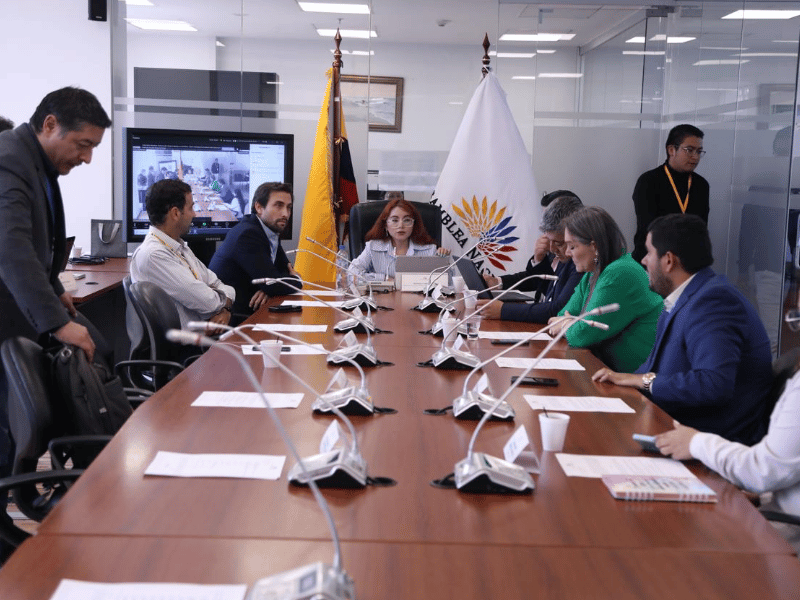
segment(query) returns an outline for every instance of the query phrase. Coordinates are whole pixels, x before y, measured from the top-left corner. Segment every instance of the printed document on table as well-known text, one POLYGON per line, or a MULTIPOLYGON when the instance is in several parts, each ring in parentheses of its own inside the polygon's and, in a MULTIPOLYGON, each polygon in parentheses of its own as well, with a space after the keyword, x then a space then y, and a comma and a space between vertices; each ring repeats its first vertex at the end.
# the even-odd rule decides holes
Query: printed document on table
POLYGON ((245 584, 232 585, 228 584, 205 585, 199 584, 173 583, 107 583, 89 582, 66 579, 62 579, 50 600, 130 600, 134 598, 138 600, 243 600, 247 589, 245 584))
POLYGON ((306 293, 306 291, 300 292, 305 295, 312 294, 319 297, 327 297, 331 296, 334 297, 338 296, 342 296, 345 294, 337 290, 329 289, 309 289, 306 293))
MULTIPOLYGON (((301 344, 284 344, 282 347, 281 355, 323 355, 328 353, 321 344, 312 344, 313 347, 306 346, 301 344)), ((262 354, 258 346, 245 345, 241 347, 244 355, 260 355, 262 354)))
POLYGON ((683 463, 672 459, 634 456, 604 456, 557 453, 556 458, 567 476, 597 478, 607 475, 615 474, 626 475, 649 475, 683 477, 695 477, 683 463))
POLYGON ((346 302, 343 300, 336 300, 326 301, 328 304, 315 300, 291 300, 282 302, 282 305, 309 307, 340 307, 346 302))
POLYGON ((552 396, 524 394, 524 398, 533 410, 541 410, 545 408, 551 411, 574 412, 598 412, 621 413, 635 413, 634 409, 629 406, 620 398, 614 398, 591 396, 552 396))
MULTIPOLYGON (((256 392, 226 391, 203 391, 190 406, 209 407, 246 408, 265 408, 260 394, 256 392)), ((265 394, 267 400, 272 408, 297 408, 304 397, 304 393, 278 393, 270 392, 265 394)))
MULTIPOLYGON (((543 358, 534 369, 572 370, 581 371, 586 370, 579 362, 573 359, 543 358)), ((529 358, 512 358, 504 356, 496 359, 496 363, 499 367, 510 368, 528 368, 537 359, 529 358)))
POLYGON ((145 471, 145 475, 150 475, 184 477, 218 477, 275 480, 279 479, 286 459, 285 456, 242 454, 193 454, 159 451, 145 471))
MULTIPOLYGON (((489 339, 514 340, 516 341, 529 338, 534 332, 504 331, 486 331, 480 330, 478 336, 481 339, 489 339)), ((538 332, 529 339, 536 340, 549 341, 553 338, 548 334, 544 332, 538 332)))
POLYGON ((328 326, 324 324, 320 325, 314 324, 307 325, 301 324, 275 323, 269 323, 265 324, 258 324, 253 327, 253 331, 272 332, 299 332, 318 333, 327 332, 328 326))
POLYGON ((50 600, 129 600, 133 599, 140 600, 243 600, 248 587, 244 584, 215 584, 211 585, 176 583, 109 583, 87 582, 68 579, 62 579, 50 600))

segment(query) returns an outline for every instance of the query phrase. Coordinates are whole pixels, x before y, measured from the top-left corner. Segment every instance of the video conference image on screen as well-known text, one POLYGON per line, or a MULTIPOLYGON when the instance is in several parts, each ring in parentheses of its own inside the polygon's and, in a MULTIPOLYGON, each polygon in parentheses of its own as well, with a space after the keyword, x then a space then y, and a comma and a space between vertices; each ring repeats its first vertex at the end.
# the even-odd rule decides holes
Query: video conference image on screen
POLYGON ((234 226, 250 209, 252 195, 262 182, 288 181, 287 154, 291 155, 291 136, 283 136, 279 139, 247 139, 238 134, 218 134, 203 136, 196 134, 160 133, 138 134, 129 132, 129 180, 131 187, 129 213, 130 224, 129 233, 136 237, 146 235, 149 224, 145 202, 147 189, 161 179, 180 179, 191 186, 194 203, 195 218, 189 235, 221 233, 234 226))

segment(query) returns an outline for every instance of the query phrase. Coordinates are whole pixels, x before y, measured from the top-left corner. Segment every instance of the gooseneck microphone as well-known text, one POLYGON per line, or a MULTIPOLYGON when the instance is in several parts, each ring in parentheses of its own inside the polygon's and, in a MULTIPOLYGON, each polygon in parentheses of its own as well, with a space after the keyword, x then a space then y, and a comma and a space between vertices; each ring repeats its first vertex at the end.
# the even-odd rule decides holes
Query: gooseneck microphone
POLYGON ((545 279, 558 278, 553 275, 536 274, 525 277, 487 302, 483 307, 476 309, 459 320, 457 325, 447 336, 443 336, 442 342, 440 348, 431 356, 431 363, 434 367, 444 369, 462 368, 466 367, 473 368, 481 361, 474 354, 449 347, 446 344, 448 339, 458 332, 459 327, 475 315, 479 314, 482 309, 499 300, 506 294, 528 280, 536 278, 541 279, 545 279))
MULTIPOLYGON (((615 303, 590 310, 578 316, 570 316, 565 318, 571 322, 556 335, 506 391, 483 416, 476 427, 470 440, 466 458, 457 463, 454 470, 455 487, 461 491, 477 493, 531 493, 535 486, 530 474, 522 467, 490 455, 473 451, 474 445, 480 430, 496 409, 537 365, 564 335, 571 326, 591 316, 603 314, 619 310, 619 304, 615 303)), ((608 326, 603 323, 592 322, 596 326, 608 326)))
POLYGON ((375 326, 371 319, 356 315, 350 315, 340 308, 324 300, 320 297, 306 290, 302 290, 286 279, 293 278, 265 278, 252 280, 254 285, 263 283, 270 284, 276 282, 281 282, 300 291, 325 305, 342 314, 348 319, 354 319, 365 328, 367 339, 365 344, 357 343, 332 351, 327 358, 328 362, 339 364, 347 362, 350 357, 362 366, 375 366, 382 363, 378 359, 372 342, 370 332, 375 330, 375 326))
MULTIPOLYGON (((340 540, 329 508, 317 485, 313 480, 309 480, 309 486, 326 520, 334 547, 334 558, 332 566, 317 562, 260 580, 254 586, 247 598, 271 597, 271 590, 277 592, 282 589, 301 590, 311 593, 300 598, 329 598, 333 600, 350 600, 355 597, 354 582, 344 570, 342 564, 340 540)), ((274 424, 289 451, 304 471, 303 462, 275 410, 270 404, 254 373, 240 352, 232 347, 217 342, 201 334, 177 330, 169 330, 166 335, 167 339, 177 343, 210 347, 215 345, 233 356, 239 363, 254 389, 258 393, 274 424)))

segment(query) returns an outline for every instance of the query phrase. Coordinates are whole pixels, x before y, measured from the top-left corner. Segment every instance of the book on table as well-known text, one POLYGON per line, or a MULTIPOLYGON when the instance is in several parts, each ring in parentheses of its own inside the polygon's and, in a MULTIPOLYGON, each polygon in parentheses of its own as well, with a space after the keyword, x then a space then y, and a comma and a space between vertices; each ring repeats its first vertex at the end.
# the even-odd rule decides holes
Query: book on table
POLYGON ((647 475, 603 475, 602 480, 614 498, 626 500, 649 501, 700 502, 717 502, 717 495, 710 487, 695 477, 682 477, 647 475))

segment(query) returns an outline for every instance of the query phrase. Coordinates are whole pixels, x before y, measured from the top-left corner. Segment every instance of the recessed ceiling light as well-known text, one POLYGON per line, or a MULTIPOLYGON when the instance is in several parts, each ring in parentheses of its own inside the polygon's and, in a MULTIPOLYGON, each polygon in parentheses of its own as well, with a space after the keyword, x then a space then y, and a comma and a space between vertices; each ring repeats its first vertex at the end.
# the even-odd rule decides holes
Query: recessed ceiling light
POLYGON ((733 51, 735 52, 748 50, 748 48, 741 47, 706 47, 700 46, 699 48, 700 50, 733 51))
MULTIPOLYGON (((371 56, 375 54, 373 50, 366 51, 364 50, 352 50, 354 51, 346 50, 340 50, 343 55, 364 56, 371 56)), ((330 49, 331 53, 333 53, 336 51, 334 49, 330 49)))
POLYGON ((636 36, 634 37, 629 39, 624 43, 645 43, 646 40, 644 36, 636 36))
POLYGON ((746 52, 742 53, 735 54, 735 56, 748 57, 787 57, 796 58, 798 54, 794 53, 781 53, 777 52, 773 53, 749 53, 746 52))
POLYGON ((552 54, 556 52, 556 50, 552 49, 546 49, 548 50, 542 49, 537 49, 536 53, 537 52, 539 54, 552 54))
POLYGON ((694 63, 693 62, 693 66, 707 66, 730 65, 735 65, 744 64, 749 62, 749 60, 727 59, 721 59, 719 60, 701 60, 694 63))
POLYGON ((145 19, 128 18, 124 19, 131 25, 144 30, 171 31, 188 31, 193 32, 198 30, 187 22, 183 21, 169 20, 145 19))
POLYGON ((499 53, 495 51, 490 51, 489 54, 491 56, 495 56, 498 58, 531 58, 535 56, 536 52, 526 53, 504 52, 499 53))
POLYGON ((512 76, 512 80, 534 80, 537 78, 534 76, 527 76, 519 75, 517 76, 512 76))
POLYGON ((584 75, 581 73, 539 73, 538 77, 543 78, 580 78, 584 75))
MULTIPOLYGON (((377 37, 377 33, 373 30, 339 30, 342 37, 345 38, 352 38, 365 39, 377 37)), ((335 36, 337 29, 316 29, 317 33, 322 37, 331 37, 335 36)))
POLYGON ((501 41, 536 42, 546 42, 567 41, 574 38, 575 34, 540 33, 539 33, 537 34, 504 34, 498 39, 501 41))
POLYGON ((633 55, 656 56, 661 56, 665 55, 665 51, 652 51, 630 50, 625 50, 621 52, 624 55, 633 55))
POLYGON ((450 105, 461 105, 465 104, 461 101, 451 101, 447 103, 450 105))
POLYGON ((365 4, 322 3, 312 2, 300 2, 299 0, 298 4, 303 11, 310 12, 332 13, 349 14, 370 14, 370 10, 369 5, 365 4))
POLYGON ((790 19, 800 15, 800 11, 796 10, 767 10, 745 9, 743 10, 738 10, 722 17, 722 19, 790 19))
POLYGON ((125 0, 125 3, 130 6, 153 6, 152 2, 148 0, 125 0))
POLYGON ((734 88, 697 88, 698 91, 719 92, 738 92, 738 89, 734 88))
POLYGON ((219 47, 225 47, 225 44, 218 40, 216 40, 216 46, 219 47))
POLYGON ((652 41, 665 41, 669 44, 681 43, 685 43, 697 39, 694 37, 667 36, 663 34, 658 34, 649 39, 652 41))

